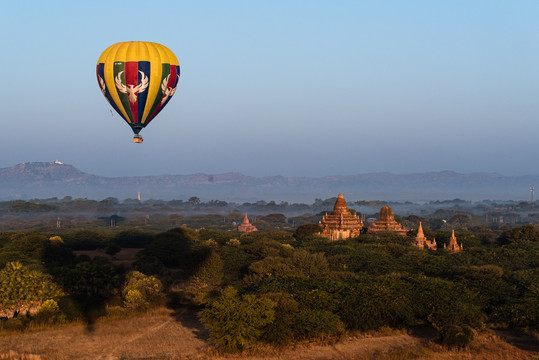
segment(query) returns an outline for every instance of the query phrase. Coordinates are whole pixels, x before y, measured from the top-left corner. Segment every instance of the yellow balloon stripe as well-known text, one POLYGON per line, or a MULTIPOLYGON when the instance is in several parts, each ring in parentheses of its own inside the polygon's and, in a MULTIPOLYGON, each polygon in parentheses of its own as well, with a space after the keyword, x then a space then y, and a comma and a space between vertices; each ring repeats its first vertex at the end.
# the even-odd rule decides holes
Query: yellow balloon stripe
POLYGON ((122 42, 110 46, 103 52, 99 58, 98 63, 104 63, 110 52, 116 49, 115 55, 116 53, 115 61, 152 61, 153 55, 156 52, 152 52, 151 49, 158 51, 162 56, 162 60, 173 65, 178 66, 179 64, 178 60, 172 51, 166 47, 160 44, 150 42, 136 41, 129 42, 122 42), (118 52, 117 48, 121 48, 124 50, 118 52))
POLYGON ((121 116, 129 123, 132 123, 123 105, 115 85, 114 74, 114 62, 118 60, 122 53, 118 54, 121 48, 120 44, 116 44, 108 48, 110 49, 104 61, 105 66, 104 68, 105 82, 110 93, 112 99, 117 106, 121 112, 121 116))

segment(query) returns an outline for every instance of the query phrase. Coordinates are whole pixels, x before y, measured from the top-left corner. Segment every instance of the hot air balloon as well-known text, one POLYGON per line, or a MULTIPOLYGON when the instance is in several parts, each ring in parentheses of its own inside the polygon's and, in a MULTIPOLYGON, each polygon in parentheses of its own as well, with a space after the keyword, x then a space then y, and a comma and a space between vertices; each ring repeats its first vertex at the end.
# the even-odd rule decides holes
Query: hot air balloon
POLYGON ((175 93, 180 77, 180 69, 178 60, 172 51, 160 44, 142 41, 119 42, 107 48, 99 57, 96 70, 98 83, 104 96, 115 110, 129 125, 135 134, 133 139, 134 143, 142 143, 142 138, 138 133, 152 121, 155 117, 167 104, 175 93))

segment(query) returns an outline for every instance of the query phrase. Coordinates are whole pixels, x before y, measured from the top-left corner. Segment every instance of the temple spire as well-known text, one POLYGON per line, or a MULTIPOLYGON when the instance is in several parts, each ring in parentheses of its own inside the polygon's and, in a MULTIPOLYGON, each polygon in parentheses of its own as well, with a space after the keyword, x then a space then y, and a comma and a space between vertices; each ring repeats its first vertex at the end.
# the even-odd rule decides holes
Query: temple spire
POLYGON ((344 198, 343 194, 339 194, 335 203, 333 211, 329 214, 326 212, 320 223, 321 231, 320 235, 328 238, 332 240, 337 240, 346 239, 352 237, 358 237, 363 227, 363 223, 356 215, 352 215, 344 198))
POLYGON ((247 214, 246 212, 242 223, 242 224, 238 226, 238 231, 243 232, 252 232, 257 231, 257 228, 249 222, 249 220, 247 216, 247 214))
POLYGON ((457 241, 457 239, 454 233, 454 230, 452 230, 452 234, 447 247, 448 250, 455 252, 461 251, 463 249, 462 245, 459 245, 457 241))

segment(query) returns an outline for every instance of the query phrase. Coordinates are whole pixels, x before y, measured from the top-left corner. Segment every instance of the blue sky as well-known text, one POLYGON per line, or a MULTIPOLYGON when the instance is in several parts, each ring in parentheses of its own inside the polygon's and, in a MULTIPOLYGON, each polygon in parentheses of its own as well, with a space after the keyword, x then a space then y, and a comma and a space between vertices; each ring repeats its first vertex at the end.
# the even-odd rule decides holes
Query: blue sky
POLYGON ((132 1, 115 6, 110 1, 87 2, 63 1, 20 1, 2 5, 2 43, 0 100, 3 110, 0 168, 23 162, 61 160, 89 173, 106 176, 241 172, 248 175, 320 176, 353 174, 384 171, 402 173, 448 170, 463 172, 496 172, 507 175, 538 174, 539 126, 539 1, 528 1, 204 1, 132 1), (182 73, 179 88, 170 103, 143 132, 144 144, 133 144, 131 130, 118 115, 110 116, 110 106, 100 92, 95 75, 96 61, 103 50, 118 41, 143 40, 165 44, 178 56, 182 73))

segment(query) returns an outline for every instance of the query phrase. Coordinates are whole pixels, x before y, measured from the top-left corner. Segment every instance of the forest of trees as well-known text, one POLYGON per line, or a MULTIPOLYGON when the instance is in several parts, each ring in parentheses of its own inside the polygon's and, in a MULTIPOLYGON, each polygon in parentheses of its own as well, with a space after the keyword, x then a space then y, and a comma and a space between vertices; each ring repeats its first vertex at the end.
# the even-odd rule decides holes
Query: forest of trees
MULTIPOLYGON (((210 339, 221 352, 240 351, 257 342, 266 342, 278 346, 306 339, 336 338, 346 333, 384 328, 411 329, 419 325, 432 327, 438 332, 440 344, 466 348, 477 333, 490 326, 538 330, 539 320, 539 229, 532 224, 498 231, 485 227, 457 231, 458 242, 464 244, 464 251, 457 253, 422 250, 412 245, 414 233, 404 238, 393 234, 361 235, 356 238, 332 242, 317 235, 316 225, 302 225, 293 230, 269 230, 246 234, 230 231, 178 227, 162 232, 151 232, 135 229, 112 233, 80 229, 59 234, 39 231, 0 231, 0 331, 19 331, 38 326, 59 326, 72 322, 91 323, 102 317, 129 316, 157 307, 184 308, 197 313, 202 323, 209 331, 210 339), (114 265, 114 255, 122 248, 141 248, 133 265, 114 265), (100 249, 105 256, 76 256, 74 251, 100 249)), ((424 229, 427 238, 436 238, 439 248, 449 240, 450 231, 424 229)))

